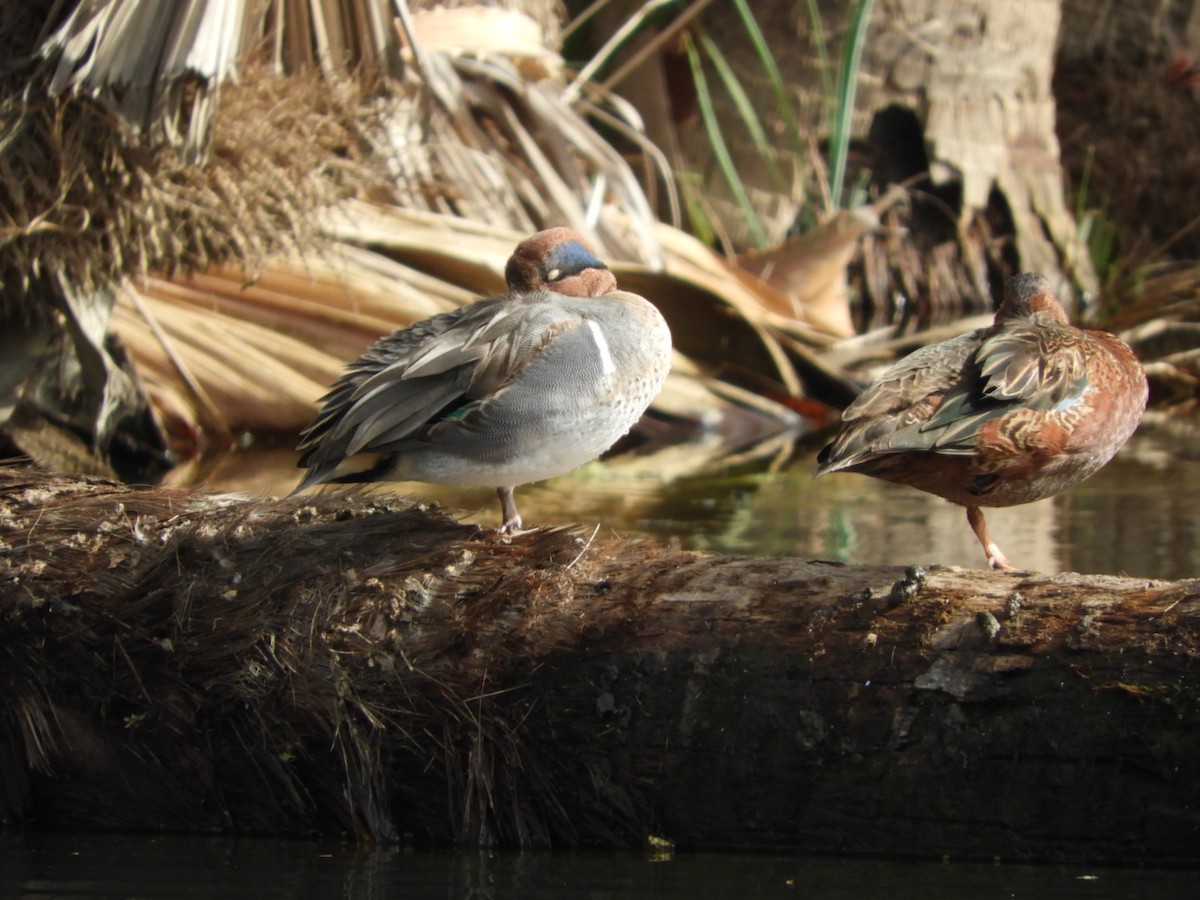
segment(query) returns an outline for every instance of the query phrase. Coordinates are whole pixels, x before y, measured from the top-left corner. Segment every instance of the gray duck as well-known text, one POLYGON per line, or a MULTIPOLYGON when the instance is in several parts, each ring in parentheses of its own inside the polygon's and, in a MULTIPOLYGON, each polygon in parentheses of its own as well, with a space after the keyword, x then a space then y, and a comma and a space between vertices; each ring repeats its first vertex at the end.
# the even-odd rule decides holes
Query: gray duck
POLYGON ((640 296, 618 290, 615 276, 574 231, 560 227, 541 231, 519 244, 506 265, 507 293, 420 321, 379 340, 352 364, 322 400, 322 410, 301 434, 299 466, 309 470, 293 493, 323 482, 412 481, 494 487, 501 500, 503 533, 523 528, 514 497, 514 487, 565 473, 599 456, 630 430, 661 389, 670 367, 671 335, 657 308, 640 296), (340 474, 343 461, 359 453, 383 454, 379 461, 364 471, 340 474))

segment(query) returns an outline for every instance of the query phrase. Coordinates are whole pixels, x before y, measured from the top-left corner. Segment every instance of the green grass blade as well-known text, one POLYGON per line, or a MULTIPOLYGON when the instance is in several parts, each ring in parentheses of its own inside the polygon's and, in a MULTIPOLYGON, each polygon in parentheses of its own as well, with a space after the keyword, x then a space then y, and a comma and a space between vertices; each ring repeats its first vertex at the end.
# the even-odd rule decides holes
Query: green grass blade
POLYGON ((757 216, 725 142, 715 110, 699 51, 689 35, 685 40, 685 48, 697 93, 697 102, 705 130, 717 162, 734 196, 736 203, 742 211, 753 241, 760 248, 766 247, 766 238, 757 216))
POLYGON ((1087 204, 1091 173, 1094 164, 1095 150, 1094 145, 1089 145, 1081 173, 1079 186, 1076 192, 1075 217, 1077 221, 1082 221, 1087 211, 1087 204))
POLYGON ((774 56, 749 6, 748 0, 734 0, 734 4, 744 27, 753 45, 761 65, 768 79, 778 112, 784 123, 786 133, 792 138, 795 152, 802 156, 804 149, 801 140, 801 132, 792 105, 790 97, 774 56))
POLYGON ((828 53, 828 42, 825 34, 823 21, 817 0, 807 0, 810 22, 813 32, 813 45, 818 57, 819 70, 822 86, 822 94, 830 110, 834 108, 836 87, 831 78, 831 68, 828 53))
POLYGON ((702 201, 702 190, 699 185, 699 177, 693 172, 677 172, 676 177, 690 226, 695 237, 706 245, 715 246, 719 238, 712 216, 702 201))
POLYGON ((704 33, 699 37, 701 46, 734 103, 755 148, 763 161, 770 177, 781 190, 786 188, 785 181, 774 159, 774 153, 753 103, 745 91, 737 76, 715 42, 704 33))
POLYGON ((1078 238, 1086 247, 1094 269, 1103 284, 1108 284, 1120 269, 1120 262, 1116 257, 1117 230, 1109 215, 1107 199, 1101 201, 1100 209, 1093 209, 1090 195, 1090 185, 1095 156, 1095 147, 1089 147, 1082 167, 1079 186, 1075 194, 1075 216, 1078 238))
POLYGON ((849 148, 858 74, 861 63, 862 49, 874 0, 858 0, 851 12, 846 42, 842 52, 838 78, 837 101, 834 110, 834 121, 830 139, 831 172, 830 179, 830 194, 836 206, 841 207, 844 180, 849 148))

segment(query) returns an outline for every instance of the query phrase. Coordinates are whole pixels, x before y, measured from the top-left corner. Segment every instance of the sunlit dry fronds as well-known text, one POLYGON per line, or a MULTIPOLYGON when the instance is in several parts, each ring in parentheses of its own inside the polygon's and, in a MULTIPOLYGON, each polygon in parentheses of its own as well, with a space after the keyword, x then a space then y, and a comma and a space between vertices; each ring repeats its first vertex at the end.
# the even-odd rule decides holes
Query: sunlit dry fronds
POLYGON ((0 214, 5 220, 0 235, 0 278, 8 310, 45 301, 32 290, 44 272, 63 272, 84 290, 132 275, 192 269, 236 259, 252 269, 275 251, 309 246, 313 242, 312 211, 337 200, 376 175, 365 157, 362 129, 369 126, 370 112, 355 86, 296 76, 284 80, 264 75, 227 88, 214 128, 211 156, 204 170, 185 164, 172 149, 127 142, 112 114, 91 103, 47 100, 38 105, 0 100, 0 112, 9 124, 8 140, 0 149, 0 214))
MULTIPOLYGON (((196 441, 221 443, 237 432, 295 434, 316 412, 316 402, 351 360, 384 333, 503 289, 503 268, 519 235, 452 217, 352 201, 324 218, 324 227, 335 240, 323 254, 277 258, 251 283, 241 270, 228 266, 186 276, 145 279, 121 292, 112 323, 134 362, 149 396, 178 448, 187 455, 196 441)), ((747 278, 703 248, 690 249, 701 264, 677 256, 662 273, 638 264, 613 264, 621 284, 649 295, 676 323, 682 346, 700 359, 712 359, 734 333, 745 345, 731 364, 758 372, 750 381, 773 386, 772 393, 783 395, 800 390, 792 363, 765 326, 752 324, 762 314, 747 278), (711 312, 691 308, 700 296, 711 312), (712 330, 696 325, 708 316, 712 330)), ((727 418, 727 439, 740 446, 749 421, 759 430, 778 431, 795 427, 794 417, 774 401, 748 399, 749 395, 719 384, 720 367, 688 365, 672 376, 655 410, 680 422, 709 423, 727 418)))
POLYGON ((399 62, 389 24, 389 0, 355 0, 334 5, 313 0, 181 0, 165 5, 155 0, 81 0, 37 50, 52 74, 47 87, 50 96, 84 95, 115 111, 134 132, 178 148, 187 161, 201 160, 208 151, 218 97, 225 81, 238 76, 239 60, 252 50, 274 75, 295 74, 314 66, 332 80, 342 80, 358 69, 399 73, 399 62))
POLYGON ((465 219, 527 233, 549 222, 561 223, 592 236, 603 255, 652 262, 658 259, 652 225, 655 218, 639 181, 627 163, 581 114, 564 102, 555 83, 525 81, 512 61, 496 56, 450 56, 431 54, 416 106, 402 111, 406 121, 422 123, 418 141, 402 126, 388 130, 391 135, 406 135, 380 150, 395 159, 400 172, 397 201, 400 206, 452 214, 465 219))

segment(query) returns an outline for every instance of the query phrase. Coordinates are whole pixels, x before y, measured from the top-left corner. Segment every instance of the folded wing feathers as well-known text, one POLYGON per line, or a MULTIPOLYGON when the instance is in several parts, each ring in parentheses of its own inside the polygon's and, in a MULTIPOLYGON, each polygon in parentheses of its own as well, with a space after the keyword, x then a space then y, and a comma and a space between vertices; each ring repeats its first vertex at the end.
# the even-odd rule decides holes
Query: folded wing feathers
POLYGON ((492 341, 514 311, 514 305, 506 301, 482 303, 470 308, 468 313, 439 335, 440 339, 427 341, 421 349, 405 361, 403 378, 408 379, 442 374, 460 366, 483 359, 493 352, 492 341))
POLYGON ((981 390, 984 395, 1000 400, 1018 400, 1032 395, 1037 388, 1040 380, 1041 343, 1035 331, 1009 326, 1005 331, 984 342, 977 355, 983 385, 981 390))
POLYGON ((972 332, 941 344, 920 348, 902 360, 860 396, 843 414, 843 420, 850 421, 901 413, 921 403, 934 394, 946 383, 956 377, 978 345, 978 333, 972 332))
POLYGON ((370 402, 355 407, 354 414, 358 424, 342 455, 350 456, 363 450, 384 451, 392 444, 410 436, 440 411, 463 393, 459 382, 438 379, 426 386, 412 383, 414 389, 401 396, 394 394, 375 395, 370 402))
POLYGON ((363 451, 390 452, 454 402, 478 400, 498 390, 518 368, 527 363, 552 336, 579 318, 540 304, 522 304, 499 298, 437 316, 381 340, 347 368, 347 373, 323 399, 323 409, 303 435, 299 450, 308 451, 300 464, 315 467, 304 483, 317 483, 343 459, 363 451))
POLYGON ((1020 401, 1034 409, 1047 410, 1056 408, 1065 400, 1082 396, 1087 386, 1087 371, 1083 359, 1056 346, 1053 337, 1032 329, 1008 332, 985 344, 980 351, 981 371, 986 384, 984 393, 987 397, 1011 402, 1020 401), (1046 359, 1054 359, 1054 365, 1046 366, 1046 359))

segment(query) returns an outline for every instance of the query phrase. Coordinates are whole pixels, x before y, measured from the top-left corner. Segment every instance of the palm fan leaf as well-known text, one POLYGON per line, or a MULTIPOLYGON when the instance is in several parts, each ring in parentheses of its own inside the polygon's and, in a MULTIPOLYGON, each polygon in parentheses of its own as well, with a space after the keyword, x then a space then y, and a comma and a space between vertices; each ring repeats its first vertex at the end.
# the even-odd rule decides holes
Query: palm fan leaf
POLYGON ((502 288, 503 265, 517 240, 546 224, 567 224, 587 235, 624 284, 660 304, 674 324, 683 354, 654 412, 658 420, 720 435, 725 448, 743 446, 747 435, 792 430, 797 418, 779 403, 756 395, 789 398, 803 391, 806 345, 821 346, 821 333, 797 318, 794 300, 656 220, 641 178, 583 114, 600 112, 635 129, 637 124, 618 100, 586 85, 563 86, 558 55, 536 41, 529 16, 488 12, 489 28, 467 28, 461 10, 410 11, 402 0, 244 0, 226 5, 186 0, 155 24, 138 21, 148 7, 136 0, 81 0, 42 44, 49 88, 62 97, 87 95, 113 107, 134 134, 160 139, 206 165, 131 169, 140 188, 114 201, 113 227, 99 242, 121 261, 89 269, 80 284, 116 285, 111 324, 174 445, 186 454, 244 431, 295 433, 344 364, 382 334, 502 288), (350 81, 344 73, 371 69, 397 77, 393 82, 350 81), (313 75, 291 74, 311 65, 319 70, 324 90, 313 89, 313 75), (153 227, 135 230, 148 207, 153 227), (144 47, 125 45, 136 34, 144 47))

